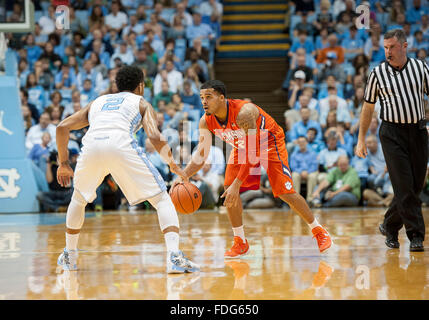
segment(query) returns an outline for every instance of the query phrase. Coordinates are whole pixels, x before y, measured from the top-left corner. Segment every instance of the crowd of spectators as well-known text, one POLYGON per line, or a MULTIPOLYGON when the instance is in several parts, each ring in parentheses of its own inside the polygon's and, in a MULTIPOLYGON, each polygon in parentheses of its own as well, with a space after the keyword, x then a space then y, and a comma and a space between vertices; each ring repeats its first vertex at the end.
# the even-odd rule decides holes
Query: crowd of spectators
MULTIPOLYGON (((213 78, 213 66, 215 51, 219 43, 223 6, 221 0, 112 0, 78 0, 69 2, 70 30, 57 29, 55 7, 48 1, 35 1, 35 32, 27 34, 7 34, 10 47, 15 50, 18 61, 18 74, 28 156, 33 162, 42 191, 39 195, 42 211, 61 211, 66 203, 71 190, 62 190, 55 182, 56 159, 55 128, 60 121, 76 112, 100 95, 117 92, 114 80, 117 70, 124 64, 138 66, 145 74, 145 99, 151 102, 157 113, 158 127, 168 141, 177 160, 187 164, 198 139, 198 121, 203 112, 199 96, 199 87, 205 81, 213 78)), ((367 138, 369 154, 365 160, 354 156, 366 80, 372 68, 384 60, 383 32, 395 28, 403 28, 408 36, 408 56, 429 61, 429 8, 427 0, 360 1, 348 0, 299 0, 290 2, 290 10, 285 20, 285 32, 290 32, 291 46, 288 56, 290 67, 282 86, 289 106, 285 112, 286 140, 295 189, 303 195, 312 206, 388 206, 393 197, 393 193, 378 137, 379 119, 374 116, 367 138), (355 8, 359 3, 370 7, 370 29, 356 28, 357 15, 355 8)), ((220 204, 219 193, 222 188, 225 163, 223 149, 213 145, 210 154, 210 161, 192 180, 203 192, 203 208, 211 208, 220 204)), ((127 207, 126 200, 112 178, 108 176, 97 191, 98 196, 92 205, 95 210, 127 207)), ((260 191, 241 194, 244 208, 282 207, 282 203, 272 196, 266 174, 262 172, 260 191)), ((141 130, 135 138, 168 183, 175 179, 141 130)), ((81 147, 81 140, 87 129, 71 132, 69 147, 71 158, 75 161, 81 147)), ((9 5, 7 19, 12 22, 22 18, 20 2, 6 1, 9 5)), ((421 198, 428 202, 429 185, 421 198)))
MULTIPOLYGON (((380 105, 376 103, 374 116, 366 140, 368 148, 368 158, 362 159, 354 155, 354 148, 357 143, 360 113, 363 104, 366 80, 373 68, 385 60, 383 41, 383 34, 391 29, 400 28, 404 29, 408 37, 408 56, 429 62, 429 3, 425 0, 362 1, 356 0, 298 0, 292 2, 287 19, 288 25, 284 32, 289 32, 292 40, 288 56, 290 67, 282 86, 283 93, 287 96, 288 107, 285 112, 286 138, 290 164, 295 190, 302 193, 313 207, 366 206, 388 206, 394 197, 378 135, 380 123, 378 116, 380 105), (360 4, 369 7, 369 28, 365 29, 360 11, 355 10, 360 4)), ((423 201, 428 203, 427 191, 421 196, 423 201)), ((428 115, 426 100, 426 115, 428 115)))
MULTIPOLYGON (((218 0, 135 0, 100 0, 44 1, 35 0, 35 31, 27 34, 6 34, 10 48, 15 51, 18 63, 18 75, 20 82, 20 92, 26 137, 25 145, 29 157, 33 162, 36 175, 41 191, 39 198, 42 211, 61 211, 67 203, 67 197, 57 196, 63 191, 56 183, 56 127, 60 121, 78 111, 100 95, 117 92, 114 80, 117 70, 123 65, 133 65, 141 68, 145 75, 145 85, 144 98, 152 104, 157 113, 159 128, 168 139, 178 160, 184 140, 189 139, 194 146, 198 140, 198 121, 203 112, 199 96, 199 85, 213 77, 213 65, 216 48, 219 43, 223 6, 218 0), (69 29, 56 27, 56 5, 66 4, 69 9, 69 29), (191 123, 184 133, 184 123, 191 123)), ((127 203, 111 176, 106 178, 97 192, 98 197, 91 206, 98 211, 107 207, 126 208, 127 203)), ((219 176, 219 182, 226 168, 205 167, 193 181, 205 192, 206 207, 214 207, 218 194, 219 183, 212 175, 219 176)), ((142 130, 137 133, 136 139, 168 183, 174 178, 147 140, 142 130)), ((22 2, 6 0, 6 16, 8 21, 22 21, 22 2)), ((75 157, 80 151, 82 137, 86 130, 71 132, 69 147, 71 157, 75 157)))

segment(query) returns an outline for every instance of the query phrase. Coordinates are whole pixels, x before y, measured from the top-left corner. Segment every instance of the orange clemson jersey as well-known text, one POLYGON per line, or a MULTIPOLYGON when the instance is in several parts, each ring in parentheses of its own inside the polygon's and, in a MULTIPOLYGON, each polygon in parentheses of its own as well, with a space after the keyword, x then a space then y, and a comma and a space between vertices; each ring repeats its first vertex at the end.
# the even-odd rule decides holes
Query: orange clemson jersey
MULTIPOLYGON (((285 143, 285 136, 282 128, 276 123, 274 119, 261 108, 256 106, 260 112, 257 122, 257 128, 259 143, 260 143, 259 164, 254 166, 241 186, 240 192, 259 189, 260 181, 260 165, 262 165, 266 170, 274 196, 278 196, 285 193, 294 193, 291 173, 288 164, 288 156, 285 143)), ((227 99, 227 118, 223 124, 213 115, 205 115, 205 120, 210 131, 215 135, 233 147, 226 169, 224 186, 229 186, 236 178, 242 164, 239 160, 240 151, 246 148, 245 133, 237 126, 236 119, 238 114, 243 106, 249 102, 245 100, 231 99, 227 99)))

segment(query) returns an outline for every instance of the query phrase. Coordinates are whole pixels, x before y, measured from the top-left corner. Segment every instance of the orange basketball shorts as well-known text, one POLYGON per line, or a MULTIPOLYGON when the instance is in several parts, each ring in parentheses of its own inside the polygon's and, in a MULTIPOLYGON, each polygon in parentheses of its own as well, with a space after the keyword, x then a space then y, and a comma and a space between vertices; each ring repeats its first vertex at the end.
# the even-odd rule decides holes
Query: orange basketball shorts
MULTIPOLYGON (((276 197, 283 194, 288 194, 295 193, 293 186, 292 175, 288 163, 288 155, 284 138, 284 135, 275 135, 269 132, 269 136, 267 141, 261 143, 261 152, 259 164, 252 168, 249 175, 241 185, 240 192, 243 192, 249 190, 258 190, 260 186, 260 167, 262 166, 266 170, 273 194, 276 197)), ((238 158, 236 149, 234 149, 229 158, 226 168, 224 186, 226 187, 232 184, 237 176, 240 169, 243 164, 238 163, 238 158)))

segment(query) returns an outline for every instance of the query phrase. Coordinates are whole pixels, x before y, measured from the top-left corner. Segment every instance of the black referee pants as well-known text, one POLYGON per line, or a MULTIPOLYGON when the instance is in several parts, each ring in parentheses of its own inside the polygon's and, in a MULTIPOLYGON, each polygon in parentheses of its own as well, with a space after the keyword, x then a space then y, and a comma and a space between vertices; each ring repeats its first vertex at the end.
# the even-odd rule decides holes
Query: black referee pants
POLYGON ((389 208, 385 214, 384 225, 388 236, 396 237, 400 229, 405 225, 407 237, 411 240, 416 237, 424 240, 425 234, 425 226, 421 206, 421 201, 419 197, 424 185, 428 160, 428 135, 426 127, 419 128, 419 125, 405 124, 396 124, 383 121, 379 130, 380 139, 386 163, 394 192, 394 197, 389 208))

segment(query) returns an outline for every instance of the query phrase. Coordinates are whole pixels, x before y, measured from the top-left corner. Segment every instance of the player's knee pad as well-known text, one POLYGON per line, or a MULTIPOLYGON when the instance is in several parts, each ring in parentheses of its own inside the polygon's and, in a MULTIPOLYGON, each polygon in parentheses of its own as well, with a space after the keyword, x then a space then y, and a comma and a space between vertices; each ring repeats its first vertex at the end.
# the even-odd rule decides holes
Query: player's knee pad
POLYGON ((85 213, 85 208, 87 203, 83 197, 76 189, 73 193, 72 198, 67 211, 66 222, 66 228, 78 230, 82 227, 84 221, 85 213))
POLYGON ((168 227, 173 226, 179 228, 179 223, 177 213, 173 203, 172 202, 170 197, 166 191, 165 191, 148 200, 155 209, 157 210, 159 222, 161 230, 163 230, 168 227))

